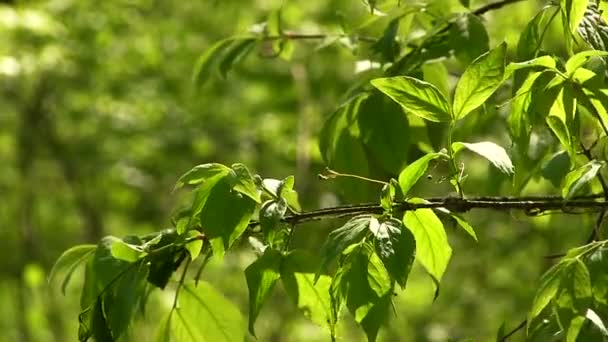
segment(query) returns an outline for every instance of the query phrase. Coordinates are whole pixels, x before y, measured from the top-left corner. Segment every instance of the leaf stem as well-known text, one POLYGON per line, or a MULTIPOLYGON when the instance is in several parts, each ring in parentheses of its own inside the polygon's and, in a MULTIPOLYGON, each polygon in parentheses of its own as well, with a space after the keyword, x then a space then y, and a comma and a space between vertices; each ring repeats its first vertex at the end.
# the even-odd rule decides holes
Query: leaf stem
POLYGON ((452 147, 452 137, 453 131, 455 127, 455 119, 450 122, 448 137, 448 155, 450 162, 450 167, 452 176, 455 183, 456 189, 461 199, 464 198, 462 187, 460 181, 460 173, 455 159, 455 155, 454 151, 452 147))
POLYGON ((175 295, 171 311, 173 311, 177 306, 179 294, 182 286, 183 286, 187 272, 191 262, 191 259, 189 255, 184 266, 184 269, 177 286, 175 295))
POLYGON ((326 174, 319 174, 320 178, 325 180, 337 177, 348 177, 374 183, 383 185, 387 185, 389 183, 387 182, 386 182, 362 176, 351 174, 341 173, 333 170, 327 167, 326 166, 325 173, 326 174))

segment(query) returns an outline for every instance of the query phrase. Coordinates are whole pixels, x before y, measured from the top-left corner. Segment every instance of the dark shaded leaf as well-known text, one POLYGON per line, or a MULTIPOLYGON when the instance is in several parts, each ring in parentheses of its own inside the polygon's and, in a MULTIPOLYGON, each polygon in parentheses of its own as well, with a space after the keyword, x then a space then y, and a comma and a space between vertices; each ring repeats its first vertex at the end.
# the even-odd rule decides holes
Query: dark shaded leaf
POLYGON ((96 245, 77 245, 63 252, 52 267, 48 277, 48 282, 52 283, 56 276, 61 273, 65 272, 64 278, 62 282, 61 289, 62 292, 65 296, 65 290, 73 273, 77 268, 80 265, 95 253, 96 245))
POLYGON ((215 255, 222 256, 242 234, 248 226, 249 221, 255 210, 256 206, 256 202, 250 197, 241 195, 241 192, 233 191, 233 183, 225 178, 219 181, 209 192, 206 202, 200 213, 199 217, 202 227, 202 231, 210 240, 215 255), (228 215, 223 213, 231 213, 228 215))
MULTIPOLYGON (((319 272, 324 272, 327 266, 349 246, 356 243, 360 242, 367 232, 372 218, 372 215, 360 215, 349 220, 346 224, 330 233, 322 249, 321 255, 322 257, 321 267, 319 272)), ((318 278, 320 273, 316 274, 318 278)))
POLYGON ((404 227, 402 222, 394 218, 391 218, 380 222, 376 221, 375 224, 370 224, 370 228, 376 239, 375 245, 375 250, 392 279, 396 281, 404 290, 405 288, 408 276, 415 257, 416 245, 414 237, 410 231, 404 227))

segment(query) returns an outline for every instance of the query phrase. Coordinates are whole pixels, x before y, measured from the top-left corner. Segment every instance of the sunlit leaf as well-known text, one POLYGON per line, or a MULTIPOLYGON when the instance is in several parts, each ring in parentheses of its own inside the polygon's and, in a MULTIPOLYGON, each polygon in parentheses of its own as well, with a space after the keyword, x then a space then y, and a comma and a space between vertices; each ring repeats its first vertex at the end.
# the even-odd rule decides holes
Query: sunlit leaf
POLYGON ((115 239, 112 243, 111 250, 112 255, 114 258, 130 262, 134 262, 138 260, 142 256, 143 252, 142 248, 139 246, 130 244, 124 241, 119 239, 115 239))
POLYGON ((185 245, 185 246, 189 253, 192 261, 196 260, 200 254, 202 246, 203 246, 203 240, 199 237, 201 237, 201 235, 198 231, 194 230, 192 230, 188 232, 188 238, 198 238, 194 240, 189 242, 185 245))
POLYGON ((559 289, 561 277, 563 271, 567 265, 560 263, 550 268, 548 271, 544 273, 540 280, 540 284, 537 288, 531 309, 528 315, 528 328, 532 320, 540 314, 543 310, 556 295, 559 289))
POLYGON ((521 62, 514 62, 510 63, 506 66, 504 78, 509 78, 512 74, 514 72, 518 70, 530 68, 543 69, 555 69, 556 65, 555 59, 551 56, 546 55, 529 60, 521 62))
POLYGON ((451 257, 452 251, 450 246, 442 223, 431 209, 418 209, 418 210, 406 212, 403 221, 406 227, 413 233, 416 243, 416 258, 433 278, 437 284, 439 284, 451 257))
POLYGON ((570 198, 579 192, 583 186, 593 180, 603 165, 602 161, 592 160, 586 164, 577 168, 570 172, 566 175, 563 181, 562 188, 562 197, 566 198, 570 198))
POLYGON ((371 81, 372 85, 401 105, 407 110, 414 114, 430 121, 440 122, 451 121, 450 106, 446 99, 436 87, 431 84, 412 77, 404 76, 398 76, 398 77, 380 78, 371 81))
POLYGON ((409 191, 425 173, 428 167, 430 161, 438 158, 444 156, 440 153, 428 153, 411 164, 406 167, 399 175, 398 179, 401 190, 405 197, 409 191))
POLYGON ((321 275, 315 282, 315 274, 318 269, 320 262, 319 257, 308 253, 302 250, 292 250, 284 259, 281 265, 280 275, 283 286, 288 295, 300 311, 310 320, 320 326, 327 327, 332 331, 337 322, 331 320, 331 301, 329 293, 331 278, 325 275, 321 275))
POLYGON ((260 311, 272 292, 276 283, 280 276, 280 270, 282 259, 281 253, 271 248, 266 248, 263 255, 245 269, 245 274, 249 291, 249 332, 255 336, 254 325, 260 311))
POLYGON ((510 158, 504 148, 492 142, 486 141, 485 142, 473 143, 456 142, 451 145, 455 153, 465 148, 485 158, 489 161, 502 172, 506 174, 513 174, 514 168, 510 158))
POLYGON ((254 180, 246 166, 238 163, 231 166, 231 170, 229 174, 229 179, 233 189, 236 191, 249 197, 258 203, 261 203, 260 192, 254 180))
POLYGON ((215 163, 204 164, 198 165, 193 168, 180 177, 175 186, 175 189, 182 187, 185 185, 194 185, 199 184, 204 182, 208 179, 220 175, 227 175, 230 170, 228 167, 221 164, 215 163))
POLYGON ((504 79, 505 63, 506 43, 501 43, 500 45, 475 59, 467 68, 461 77, 456 87, 454 98, 453 108, 455 119, 461 119, 485 102, 501 85, 504 79))
POLYGON ((576 70, 584 65, 588 61, 593 57, 603 57, 608 56, 608 51, 588 50, 586 51, 580 52, 571 57, 566 63, 565 67, 566 71, 569 76, 573 75, 576 70))
POLYGON ((244 341, 246 331, 242 316, 237 307, 225 298, 212 286, 201 280, 196 287, 189 282, 181 288, 179 299, 179 306, 169 314, 167 318, 161 322, 156 341, 161 342, 221 342, 244 341))
POLYGON ((567 16, 568 20, 569 33, 572 34, 576 33, 580 22, 584 15, 585 11, 587 7, 588 0, 560 0, 560 6, 567 16))
POLYGON ((588 309, 585 316, 588 319, 597 327, 604 336, 608 337, 608 330, 605 325, 603 321, 597 313, 591 309, 588 309))

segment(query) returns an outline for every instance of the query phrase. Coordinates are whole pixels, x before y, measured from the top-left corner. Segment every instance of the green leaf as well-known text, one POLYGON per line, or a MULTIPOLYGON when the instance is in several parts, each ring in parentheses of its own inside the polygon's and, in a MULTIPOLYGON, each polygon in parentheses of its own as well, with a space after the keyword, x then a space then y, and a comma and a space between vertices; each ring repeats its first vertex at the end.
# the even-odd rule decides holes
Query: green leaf
MULTIPOLYGON (((357 115, 361 104, 368 96, 367 94, 359 94, 344 104, 331 115, 326 121, 321 131, 319 139, 319 148, 326 165, 335 170, 339 170, 340 172, 351 173, 365 176, 369 174, 369 165, 364 146, 360 139, 357 115)), ((370 200, 372 193, 374 197, 377 190, 373 187, 356 180, 344 178, 332 181, 336 186, 337 192, 343 195, 347 200, 356 201, 365 201, 370 200)))
POLYGON ((576 138, 571 132, 577 132, 575 120, 574 116, 576 107, 576 100, 568 87, 562 87, 559 92, 555 101, 550 109, 550 113, 546 118, 547 123, 565 149, 567 149, 572 158, 575 158, 577 145, 575 140, 576 138))
POLYGON ((574 318, 570 320, 570 323, 567 329, 566 340, 568 342, 576 342, 579 334, 585 322, 585 317, 583 316, 575 316, 574 318))
POLYGON ((589 308, 586 313, 585 317, 590 321, 599 329, 603 336, 604 336, 608 337, 608 330, 605 325, 604 323, 597 313, 590 308, 589 308))
POLYGON ((563 179, 570 170, 570 159, 567 151, 564 150, 556 152, 543 166, 542 169, 542 177, 550 181, 554 186, 559 188, 561 183, 563 179))
POLYGON ((443 225, 439 219, 431 209, 420 209, 413 211, 406 211, 403 221, 406 227, 413 233, 416 243, 416 258, 433 278, 438 285, 446 269, 452 253, 443 225))
POLYGON ((260 311, 272 292, 276 283, 280 276, 280 270, 282 259, 281 253, 271 248, 266 248, 263 255, 245 269, 245 274, 249 291, 249 332, 255 336, 254 325, 260 311))
POLYGON ((568 76, 574 75, 575 71, 584 65, 590 58, 595 57, 603 57, 608 56, 608 51, 588 50, 586 51, 580 52, 571 57, 566 63, 565 68, 568 76))
POLYGON ((388 173, 397 173, 407 161, 408 153, 411 144, 409 130, 409 124, 407 116, 399 105, 378 91, 375 91, 362 102, 357 115, 357 122, 360 132, 360 138, 364 145, 366 151, 373 159, 378 166, 383 168, 388 173))
POLYGON ((574 73, 573 78, 576 82, 582 85, 582 90, 577 84, 572 88, 578 104, 586 108, 598 122, 598 128, 603 130, 603 127, 608 125, 608 90, 603 75, 599 75, 585 68, 578 68, 574 73))
POLYGON ((77 245, 63 252, 52 267, 48 277, 48 282, 52 283, 57 275, 64 272, 65 274, 61 287, 62 292, 65 296, 65 290, 73 273, 77 268, 81 264, 92 256, 96 249, 96 245, 87 244, 83 245, 77 245))
POLYGON ((470 0, 460 0, 458 1, 462 4, 461 5, 467 8, 469 8, 470 4, 470 0))
POLYGON ((281 219, 283 218, 287 210, 287 203, 282 199, 278 201, 274 200, 270 200, 264 203, 261 208, 259 216, 260 224, 262 231, 266 237, 272 236, 277 230, 280 226, 281 219))
POLYGON ((148 267, 141 263, 139 264, 116 281, 112 288, 103 295, 103 306, 107 321, 109 327, 115 340, 125 334, 130 326, 134 316, 138 309, 146 294, 146 279, 148 272, 148 267))
POLYGON ((384 210, 390 211, 392 208, 395 197, 395 192, 396 190, 392 183, 386 183, 381 190, 380 203, 384 210))
POLYGON ((232 186, 232 189, 236 191, 249 197, 258 203, 261 203, 260 192, 254 180, 246 166, 242 164, 238 163, 232 165, 229 175, 230 182, 232 186))
MULTIPOLYGON (((541 45, 544 34, 545 27, 549 24, 549 20, 553 16, 547 15, 552 6, 545 6, 541 11, 537 13, 533 19, 528 23, 520 35, 517 46, 517 54, 518 60, 527 60, 536 57, 538 51, 541 47, 541 45)), ((559 11, 559 9, 555 9, 555 11, 559 11)))
POLYGON ((226 78, 228 73, 235 63, 237 63, 247 56, 255 46, 257 39, 255 38, 247 38, 243 39, 237 40, 233 43, 226 49, 225 54, 219 65, 219 70, 222 77, 226 78))
POLYGON ((366 333, 369 341, 375 341, 380 324, 386 321, 390 302, 385 298, 392 295, 393 286, 389 275, 378 256, 373 251, 372 247, 368 244, 362 244, 357 247, 347 258, 338 270, 332 281, 330 289, 335 312, 339 312, 339 307, 345 302, 350 312, 354 317, 355 321, 360 324, 366 333))
POLYGON ((200 254, 201 250, 203 246, 203 240, 201 239, 201 235, 198 231, 194 230, 192 230, 188 232, 188 238, 193 238, 197 237, 199 238, 189 242, 185 245, 185 246, 189 253, 192 261, 196 260, 200 254))
POLYGON ((278 192, 278 196, 286 201, 287 205, 293 210, 297 212, 301 211, 301 207, 299 201, 297 192, 293 189, 295 181, 294 176, 288 176, 280 182, 278 192))
POLYGON ((220 41, 216 43, 204 52, 197 60, 193 73, 193 83, 200 88, 212 75, 215 71, 216 66, 221 63, 222 72, 224 75, 234 62, 244 56, 247 49, 241 45, 241 42, 248 42, 253 38, 250 36, 235 36, 220 41))
POLYGON ((564 263, 559 263, 550 268, 548 271, 544 273, 540 280, 540 284, 537 289, 533 302, 532 307, 528 315, 528 330, 533 319, 538 316, 556 295, 559 289, 562 272, 566 268, 564 263))
POLYGON ((399 17, 390 21, 383 33, 382 37, 376 41, 377 42, 372 45, 371 49, 382 57, 382 62, 394 62, 395 58, 399 55, 399 49, 400 45, 396 42, 397 35, 399 32, 399 27, 401 18, 399 17))
POLYGON ((129 262, 134 262, 138 260, 144 253, 141 246, 130 244, 122 240, 118 239, 114 239, 112 243, 111 248, 112 257, 129 262))
POLYGON ((492 142, 486 141, 485 142, 473 143, 456 142, 452 144, 452 148, 455 154, 459 151, 465 148, 485 158, 493 164, 497 169, 506 174, 513 174, 514 170, 514 167, 506 151, 500 146, 492 142))
POLYGON ((453 22, 450 28, 450 33, 449 42, 454 51, 454 56, 464 65, 468 65, 478 57, 489 50, 489 38, 487 33, 485 27, 479 17, 471 13, 466 13, 458 16, 453 22))
POLYGON ((580 22, 584 15, 585 11, 587 7, 588 0, 560 0, 560 6, 563 12, 565 12, 566 16, 568 20, 569 34, 571 35, 576 33, 580 22))
POLYGON ((219 174, 207 179, 202 185, 198 186, 194 192, 194 199, 193 199, 190 211, 190 219, 188 223, 185 227, 179 229, 185 231, 193 222, 196 217, 200 214, 208 200, 210 195, 213 191, 216 185, 222 182, 226 182, 227 174, 219 174))
POLYGON ((608 272, 605 271, 608 269, 608 250, 605 248, 600 248, 589 256, 587 263, 588 269, 589 270, 592 284, 592 292, 594 301, 604 306, 608 305, 608 272))
POLYGON ((390 276, 404 289, 406 285, 408 276, 415 257, 416 245, 414 237, 409 230, 403 226, 403 223, 399 220, 392 218, 379 222, 373 217, 370 225, 370 229, 377 240, 374 245, 376 253, 380 258, 390 276))
POLYGON ((238 239, 247 228, 249 221, 255 210, 257 204, 250 197, 244 196, 240 193, 232 190, 232 186, 228 179, 222 179, 210 190, 204 205, 199 215, 203 233, 209 238, 214 252, 217 256, 222 256, 227 249, 238 239), (217 213, 231 213, 228 215, 220 215, 217 213))
POLYGON ((280 275, 281 281, 287 294, 298 308, 310 320, 320 326, 327 327, 332 331, 337 322, 331 320, 332 316, 331 311, 331 301, 329 293, 329 289, 331 284, 331 278, 325 275, 321 275, 315 283, 315 275, 320 263, 319 257, 306 252, 302 250, 292 250, 284 259, 281 265, 280 275))
POLYGON ((194 185, 199 184, 204 182, 208 179, 220 175, 227 175, 230 170, 228 167, 221 164, 215 163, 204 164, 198 165, 193 168, 180 177, 175 186, 175 189, 181 188, 185 185, 194 185))
MULTIPOLYGON (((372 215, 361 215, 352 218, 341 227, 331 232, 322 248, 321 255, 322 260, 319 272, 323 272, 329 264, 349 246, 356 243, 360 242, 368 231, 372 215)), ((318 278, 320 273, 316 274, 318 278)))
POLYGON ((428 153, 411 164, 406 167, 399 175, 398 179, 401 190, 405 197, 409 191, 425 173, 428 167, 430 161, 444 156, 440 153, 428 153))
POLYGON ((161 324, 156 341, 161 342, 223 342, 244 341, 246 332, 242 316, 237 307, 225 298, 212 286, 202 280, 197 286, 189 283, 182 287, 179 298, 179 306, 174 310, 170 312, 168 318, 161 324))
POLYGON ((177 269, 186 256, 186 252, 176 243, 176 240, 184 238, 177 234, 174 230, 166 230, 161 233, 161 239, 155 246, 155 252, 147 256, 147 261, 149 261, 149 266, 150 270, 147 279, 148 282, 162 289, 164 289, 173 274, 177 269))
POLYGON ((568 173, 564 179, 562 186, 562 197, 566 198, 570 198, 576 194, 586 184, 593 180, 598 173, 601 168, 604 165, 601 161, 593 160, 577 168, 568 173))
POLYGON ((121 240, 112 236, 105 236, 98 244, 94 254, 87 262, 85 270, 85 283, 81 295, 81 309, 87 309, 97 301, 98 296, 104 292, 108 286, 114 282, 133 264, 113 257, 112 252, 112 248, 115 242, 121 240))
POLYGON ((422 65, 421 68, 423 75, 424 81, 428 82, 436 86, 439 91, 444 95, 447 100, 449 100, 450 92, 449 77, 449 73, 447 68, 443 62, 429 62, 422 65))
POLYGON ((506 43, 502 42, 500 45, 475 59, 467 68, 458 82, 455 91, 453 107, 455 120, 461 119, 481 105, 498 89, 504 80, 505 64, 506 43))
POLYGON ((79 341, 84 342, 93 337, 96 341, 103 342, 110 342, 115 340, 112 335, 104 314, 101 300, 96 300, 92 307, 80 313, 79 318, 79 326, 78 333, 79 341))
MULTIPOLYGON (((512 102, 511 109, 508 119, 509 127, 512 140, 515 144, 520 156, 525 156, 527 157, 533 121, 534 109, 539 106, 533 105, 545 96, 545 88, 554 77, 553 73, 545 71, 546 72, 533 72, 529 74, 515 95, 512 102)), ((554 99, 550 100, 552 104, 554 99)))
POLYGON ((398 77, 379 78, 371 81, 372 85, 414 114, 430 121, 439 122, 446 122, 451 120, 450 109, 449 103, 437 88, 431 84, 412 77, 404 76, 396 76, 398 77))
POLYGON ((546 55, 539 57, 533 59, 521 62, 514 62, 510 63, 506 66, 504 79, 508 79, 514 72, 518 70, 530 68, 545 69, 556 69, 556 64, 555 59, 551 56, 546 55))
POLYGON ((478 239, 476 235, 476 233, 473 228, 466 220, 466 219, 459 214, 451 212, 449 214, 466 233, 470 236, 476 241, 478 241, 478 239))

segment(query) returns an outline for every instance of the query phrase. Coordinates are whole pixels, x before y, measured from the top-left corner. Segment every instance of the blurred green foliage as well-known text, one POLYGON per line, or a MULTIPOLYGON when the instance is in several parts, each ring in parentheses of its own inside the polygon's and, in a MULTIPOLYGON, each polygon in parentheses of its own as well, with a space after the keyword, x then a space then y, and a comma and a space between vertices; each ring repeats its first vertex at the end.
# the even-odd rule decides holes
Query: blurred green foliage
MULTIPOLYGON (((369 80, 374 71, 354 72, 380 48, 363 40, 327 39, 294 40, 293 47, 282 46, 280 57, 273 57, 273 46, 263 46, 238 63, 223 77, 215 75, 198 88, 191 81, 195 64, 203 52, 219 40, 248 31, 281 9, 282 26, 295 32, 338 36, 344 31, 371 37, 386 35, 387 19, 373 17, 364 1, 294 1, 264 0, 248 1, 54 0, 26 1, 0 5, 0 239, 0 339, 8 341, 76 341, 77 327, 79 272, 63 297, 57 284, 46 285, 50 267, 63 250, 77 243, 95 243, 104 235, 145 234, 170 226, 170 216, 184 199, 185 192, 171 190, 180 175, 194 165, 207 162, 244 163, 257 173, 279 179, 293 173, 303 208, 325 207, 345 199, 333 184, 315 177, 323 168, 317 137, 324 121, 347 98, 352 85, 369 80)), ((526 316, 540 275, 552 263, 543 256, 564 251, 586 239, 593 217, 556 215, 531 218, 515 213, 476 212, 468 218, 477 230, 479 244, 451 225, 446 226, 455 257, 446 271, 440 297, 433 303, 434 284, 415 264, 406 291, 395 298, 395 312, 387 329, 380 331, 380 340, 401 341, 491 340, 502 323, 511 328, 526 316)), ((260 341, 326 341, 327 333, 303 319, 281 291, 277 291, 260 315, 255 330, 260 341)), ((247 312, 247 288, 243 271, 255 258, 245 244, 239 253, 228 254, 223 263, 213 260, 203 277, 247 312)), ((543 5, 541 1, 524 1, 482 16, 489 33, 489 47, 506 40, 512 56, 522 29, 543 5)), ((464 158, 468 175, 465 187, 483 196, 510 192, 509 181, 481 159, 464 158)), ((475 141, 489 135, 505 140, 506 124, 500 109, 487 107, 485 116, 470 115, 459 127, 454 140, 475 141)), ((466 9, 457 1, 429 0, 428 16, 392 28, 405 37, 417 37, 435 21, 466 9)), ((126 340, 152 340, 160 318, 171 305, 171 294, 154 294, 146 307, 145 319, 135 325, 126 340)), ((295 229, 294 245, 315 251, 338 221, 306 224, 295 229)), ((451 75, 445 87, 446 96, 472 57, 460 56, 437 63, 451 75)), ((419 145, 388 166, 379 161, 382 177, 391 176, 407 161, 415 160, 425 148, 419 145)), ((560 28, 551 28, 545 38, 545 48, 559 55, 565 54, 560 28)), ((425 179, 415 190, 426 195, 444 194, 448 185, 425 179)), ((528 185, 526 193, 560 193, 549 181, 538 179, 528 185)), ((362 340, 365 336, 348 320, 338 333, 345 340, 362 340)), ((442 131, 432 125, 421 134, 431 147, 442 137, 442 131)), ((396 53, 390 43, 381 58, 392 59, 396 53)), ((509 98, 507 88, 494 95, 497 101, 509 98)), ((396 1, 383 1, 380 8, 394 8, 396 1)), ((485 1, 471 1, 471 9, 483 5, 485 1)), ((425 66, 425 78, 437 71, 425 66)), ((362 189, 358 199, 370 199, 362 189)))

